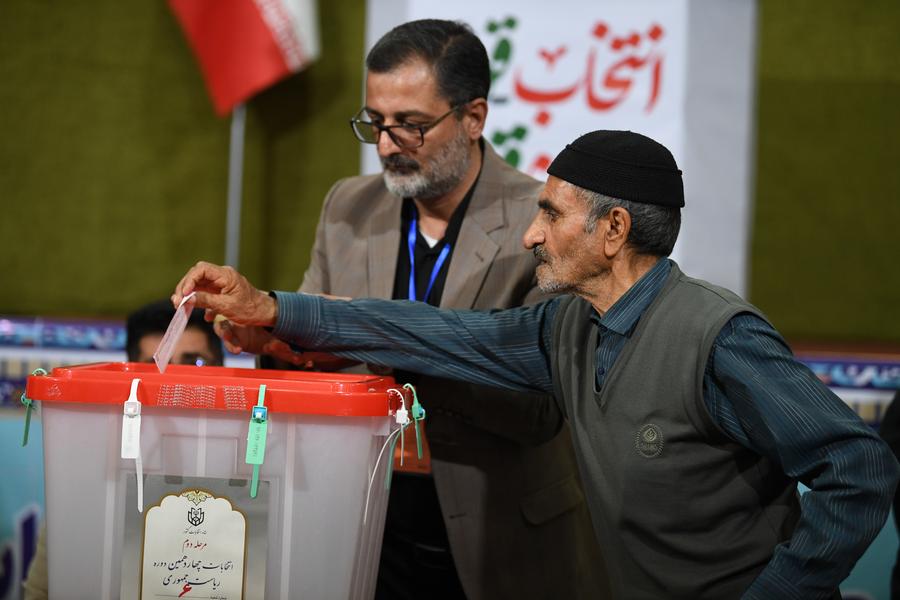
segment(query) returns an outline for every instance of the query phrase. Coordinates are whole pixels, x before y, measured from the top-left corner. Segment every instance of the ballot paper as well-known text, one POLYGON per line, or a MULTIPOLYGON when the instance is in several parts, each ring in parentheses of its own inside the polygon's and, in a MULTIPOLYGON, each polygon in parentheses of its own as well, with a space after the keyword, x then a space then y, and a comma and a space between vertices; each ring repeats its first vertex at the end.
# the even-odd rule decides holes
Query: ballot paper
POLYGON ((162 339, 153 356, 154 361, 158 368, 160 373, 164 373, 172 357, 174 350, 186 327, 189 317, 194 306, 193 300, 195 293, 193 292, 183 298, 170 322, 162 339))

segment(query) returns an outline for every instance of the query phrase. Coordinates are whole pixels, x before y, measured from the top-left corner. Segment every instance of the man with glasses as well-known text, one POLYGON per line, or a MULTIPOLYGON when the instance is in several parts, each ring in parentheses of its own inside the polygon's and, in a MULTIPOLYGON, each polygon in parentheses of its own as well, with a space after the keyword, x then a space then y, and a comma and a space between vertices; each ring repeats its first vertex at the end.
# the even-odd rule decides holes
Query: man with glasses
MULTIPOLYGON (((300 291, 344 296, 405 299, 454 308, 506 308, 537 300, 534 257, 522 248, 520 240, 533 215, 539 183, 506 164, 482 137, 490 82, 489 63, 484 46, 466 25, 450 21, 426 20, 402 24, 382 37, 368 54, 365 104, 350 124, 359 141, 376 145, 383 173, 338 181, 325 198, 311 260, 300 291)), ((404 467, 416 471, 395 473, 392 483, 376 598, 602 598, 605 581, 577 473, 569 437, 550 395, 508 392, 398 373, 398 378, 415 383, 427 412, 426 433, 431 460, 418 461, 415 453, 404 458, 404 467), (485 397, 485 402, 471 402, 473 396, 485 397)))

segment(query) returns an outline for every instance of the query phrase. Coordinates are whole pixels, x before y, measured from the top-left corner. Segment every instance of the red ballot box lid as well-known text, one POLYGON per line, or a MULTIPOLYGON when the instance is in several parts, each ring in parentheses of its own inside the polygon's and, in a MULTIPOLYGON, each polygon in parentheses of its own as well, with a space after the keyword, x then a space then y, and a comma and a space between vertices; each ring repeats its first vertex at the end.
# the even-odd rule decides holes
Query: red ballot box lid
POLYGON ((162 375, 154 364, 112 362, 54 368, 49 375, 32 375, 27 378, 26 396, 32 400, 55 403, 101 404, 122 404, 128 399, 132 381, 140 378, 137 390, 138 399, 143 405, 179 409, 203 409, 248 411, 256 405, 260 386, 266 384, 264 404, 272 412, 340 416, 388 416, 400 406, 400 394, 407 394, 391 377, 366 374, 329 373, 181 365, 169 365, 162 375))

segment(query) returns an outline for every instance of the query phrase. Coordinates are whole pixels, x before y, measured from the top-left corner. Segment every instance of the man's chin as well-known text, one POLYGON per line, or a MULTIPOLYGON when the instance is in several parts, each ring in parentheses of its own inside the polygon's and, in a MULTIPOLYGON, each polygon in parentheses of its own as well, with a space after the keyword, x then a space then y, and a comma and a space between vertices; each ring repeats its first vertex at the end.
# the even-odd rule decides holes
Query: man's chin
POLYGON ((572 288, 564 282, 556 280, 551 277, 541 275, 540 269, 546 265, 540 265, 536 271, 537 277, 537 285, 541 292, 546 293, 558 293, 567 291, 572 288))
POLYGON ((553 281, 545 283, 538 283, 538 289, 543 293, 548 294, 552 294, 559 293, 565 290, 559 286, 558 282, 551 282, 553 281))
POLYGON ((422 183, 416 175, 401 175, 395 172, 383 171, 383 180, 389 191, 395 195, 402 197, 416 197, 422 188, 422 183))
POLYGON ((573 286, 567 282, 558 279, 554 279, 551 274, 547 272, 549 268, 546 263, 540 263, 535 270, 535 274, 537 278, 538 289, 547 294, 558 294, 564 292, 568 292, 572 290, 573 286))

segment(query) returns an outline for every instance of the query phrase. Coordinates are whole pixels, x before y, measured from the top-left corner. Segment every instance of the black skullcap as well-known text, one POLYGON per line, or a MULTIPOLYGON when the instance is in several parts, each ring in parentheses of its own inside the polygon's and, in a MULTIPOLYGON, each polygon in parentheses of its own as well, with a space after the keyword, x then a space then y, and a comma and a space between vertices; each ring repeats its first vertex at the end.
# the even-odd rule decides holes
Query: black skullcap
POLYGON ((674 207, 685 206, 681 174, 671 153, 662 145, 648 137, 629 131, 599 130, 581 136, 560 152, 547 169, 548 174, 580 187, 614 198, 642 203, 674 207))

